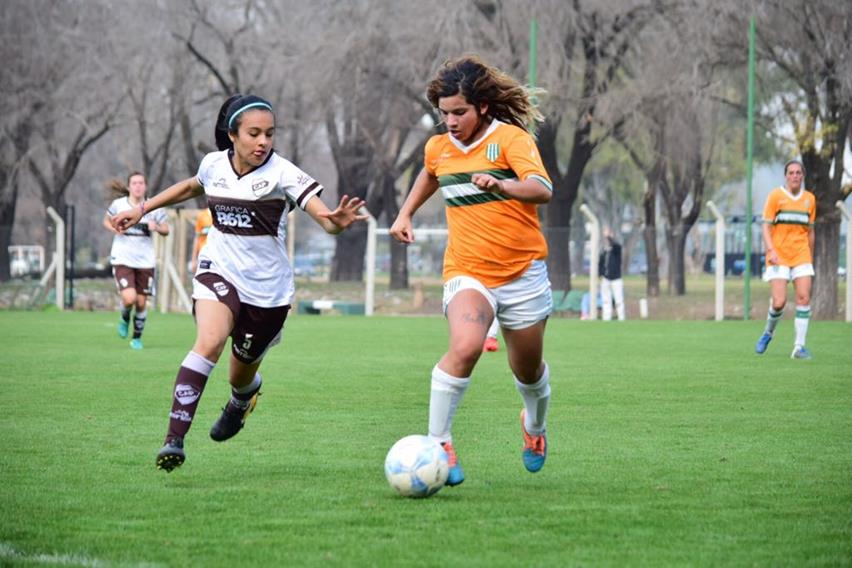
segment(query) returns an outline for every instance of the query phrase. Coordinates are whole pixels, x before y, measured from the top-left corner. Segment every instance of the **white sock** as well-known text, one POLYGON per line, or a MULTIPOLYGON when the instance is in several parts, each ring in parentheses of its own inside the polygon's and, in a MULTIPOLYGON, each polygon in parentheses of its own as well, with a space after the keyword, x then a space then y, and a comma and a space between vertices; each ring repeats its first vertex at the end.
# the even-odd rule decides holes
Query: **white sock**
POLYGON ((231 402, 236 408, 247 409, 250 405, 251 399, 255 392, 259 391, 262 384, 262 379, 260 374, 256 373, 252 380, 248 385, 238 388, 232 386, 231 402), (252 396, 246 396, 251 394, 252 396))
POLYGON ((212 372, 216 364, 215 362, 210 361, 191 350, 180 365, 205 376, 209 376, 212 372))
POLYGON ((774 331, 783 314, 783 308, 776 310, 770 305, 768 312, 765 330, 765 333, 774 334, 774 331))
POLYGON ((454 415, 468 387, 470 381, 469 377, 464 378, 454 377, 446 373, 436 365, 432 371, 429 416, 429 435, 441 443, 451 441, 451 428, 454 415))
POLYGON ((804 346, 806 343, 806 338, 811 310, 809 305, 805 306, 796 305, 796 316, 794 321, 795 327, 795 346, 804 346))
POLYGON ((543 374, 536 383, 530 384, 521 383, 515 376, 515 381, 516 387, 523 399, 525 410, 525 422, 524 426, 528 434, 535 436, 541 435, 546 429, 546 418, 551 391, 549 383, 549 367, 545 361, 543 374))

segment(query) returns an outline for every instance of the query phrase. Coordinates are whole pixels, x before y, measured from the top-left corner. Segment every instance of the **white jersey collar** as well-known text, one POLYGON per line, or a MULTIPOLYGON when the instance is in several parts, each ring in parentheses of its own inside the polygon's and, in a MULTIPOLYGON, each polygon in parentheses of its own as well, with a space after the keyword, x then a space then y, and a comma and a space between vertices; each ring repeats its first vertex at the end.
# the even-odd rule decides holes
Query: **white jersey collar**
POLYGON ((802 197, 803 196, 805 192, 805 188, 804 187, 800 188, 798 195, 795 195, 790 192, 786 187, 787 186, 780 186, 780 189, 789 197, 793 200, 796 201, 802 197))
POLYGON ((448 134, 450 141, 461 151, 466 154, 467 154, 474 149, 484 141, 499 125, 504 124, 496 118, 494 118, 484 134, 474 142, 468 146, 465 145, 456 139, 450 134, 448 134))

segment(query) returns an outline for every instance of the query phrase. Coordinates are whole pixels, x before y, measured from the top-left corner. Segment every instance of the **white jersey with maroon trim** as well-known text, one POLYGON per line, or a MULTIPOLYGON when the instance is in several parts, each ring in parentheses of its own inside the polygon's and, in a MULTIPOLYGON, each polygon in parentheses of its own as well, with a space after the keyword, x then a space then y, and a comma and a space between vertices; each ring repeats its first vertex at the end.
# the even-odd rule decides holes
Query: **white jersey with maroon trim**
MULTIPOLYGON (((155 268, 156 262, 152 233, 148 225, 151 220, 161 224, 167 220, 166 210, 159 209, 152 212, 146 213, 137 224, 128 228, 121 234, 116 235, 113 240, 110 255, 110 261, 112 265, 123 265, 132 268, 155 268)), ((139 206, 130 204, 129 200, 126 196, 114 200, 108 208, 107 213, 110 217, 139 206)))
POLYGON ((303 211, 310 198, 320 194, 323 188, 319 183, 292 163, 273 152, 261 166, 241 176, 234 171, 228 150, 207 154, 200 164, 197 179, 204 188, 213 222, 206 244, 199 254, 198 273, 212 272, 220 275, 235 286, 242 302, 261 307, 279 307, 290 303, 295 290, 292 268, 286 252, 287 211, 298 206, 303 211))

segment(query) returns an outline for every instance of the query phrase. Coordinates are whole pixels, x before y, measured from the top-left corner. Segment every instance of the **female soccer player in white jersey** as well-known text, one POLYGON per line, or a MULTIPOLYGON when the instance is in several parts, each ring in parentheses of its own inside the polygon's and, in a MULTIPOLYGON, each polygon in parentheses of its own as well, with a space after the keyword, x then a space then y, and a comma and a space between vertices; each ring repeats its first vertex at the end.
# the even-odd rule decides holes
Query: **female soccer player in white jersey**
POLYGON ((552 295, 545 262, 547 247, 539 226, 536 207, 551 200, 552 187, 532 136, 524 129, 529 122, 541 118, 525 89, 509 76, 471 56, 446 63, 427 87, 427 97, 447 126, 449 133, 432 137, 426 145, 424 166, 389 233, 404 244, 413 242, 412 216, 427 199, 440 189, 446 208, 449 237, 444 259, 444 310, 449 326, 449 348, 432 370, 428 434, 443 444, 451 462, 447 485, 459 485, 465 478, 452 442, 451 428, 455 412, 470 382, 470 376, 482 352, 489 326, 495 317, 499 320, 516 386, 522 398, 521 427, 523 436, 522 461, 527 470, 535 473, 543 467, 547 452, 546 417, 550 397, 549 368, 542 358, 545 323, 552 310, 552 295))
POLYGON ((183 361, 176 378, 168 432, 156 460, 157 467, 170 472, 185 461, 184 441, 208 378, 230 337, 232 345, 229 367, 229 381, 232 387, 231 397, 209 434, 215 441, 224 441, 237 434, 255 405, 262 382, 258 368, 267 349, 278 342, 294 291, 293 269, 287 256, 285 238, 287 211, 297 207, 305 211, 329 234, 338 234, 355 221, 365 220, 368 216, 357 213, 364 201, 344 195, 336 209, 330 211, 319 198, 323 187, 310 176, 273 151, 275 120, 272 106, 260 97, 236 95, 228 99, 221 108, 216 123, 216 140, 219 151, 208 154, 203 158, 196 176, 175 184, 133 210, 120 213, 110 221, 117 230, 124 233, 147 212, 205 194, 214 221, 207 242, 200 254, 193 284, 194 311, 197 327, 196 342, 183 361))
POLYGON ((119 180, 111 181, 109 187, 112 194, 118 197, 111 202, 103 221, 104 227, 114 234, 110 257, 114 276, 120 296, 122 306, 120 319, 118 325, 118 335, 122 338, 127 338, 129 331, 130 315, 135 305, 135 313, 133 319, 133 334, 130 345, 133 349, 143 349, 141 337, 145 326, 147 313, 147 297, 152 294, 156 261, 152 234, 168 235, 169 229, 164 210, 147 212, 140 220, 138 224, 121 233, 115 230, 110 222, 111 217, 121 212, 136 209, 144 201, 147 188, 145 176, 139 172, 132 172, 128 177, 126 186, 119 180))

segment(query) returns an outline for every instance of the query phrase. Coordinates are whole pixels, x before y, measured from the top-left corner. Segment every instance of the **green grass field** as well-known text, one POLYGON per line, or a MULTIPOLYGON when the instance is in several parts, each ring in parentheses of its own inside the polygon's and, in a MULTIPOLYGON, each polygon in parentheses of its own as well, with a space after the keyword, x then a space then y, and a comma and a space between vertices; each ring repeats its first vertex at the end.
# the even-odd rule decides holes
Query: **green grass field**
POLYGON ((521 466, 518 415, 521 404, 502 352, 484 355, 455 422, 454 437, 468 481, 423 501, 398 498, 386 484, 382 467, 386 451, 398 437, 426 430, 430 370, 446 346, 444 319, 295 316, 287 323, 283 344, 273 349, 264 363, 265 393, 242 434, 220 445, 206 434, 228 396, 224 364, 214 372, 187 440, 187 463, 170 475, 153 468, 166 429, 174 375, 194 336, 190 317, 151 315, 142 352, 133 352, 114 333, 115 313, 0 312, 0 425, 0 565, 127 566, 349 566, 850 565, 852 553, 852 327, 842 322, 813 322, 809 339, 814 361, 790 361, 793 321, 784 319, 766 356, 752 354, 763 322, 641 321, 610 323, 555 319, 550 324, 545 347, 553 378, 548 463, 540 474, 530 475, 521 466))

